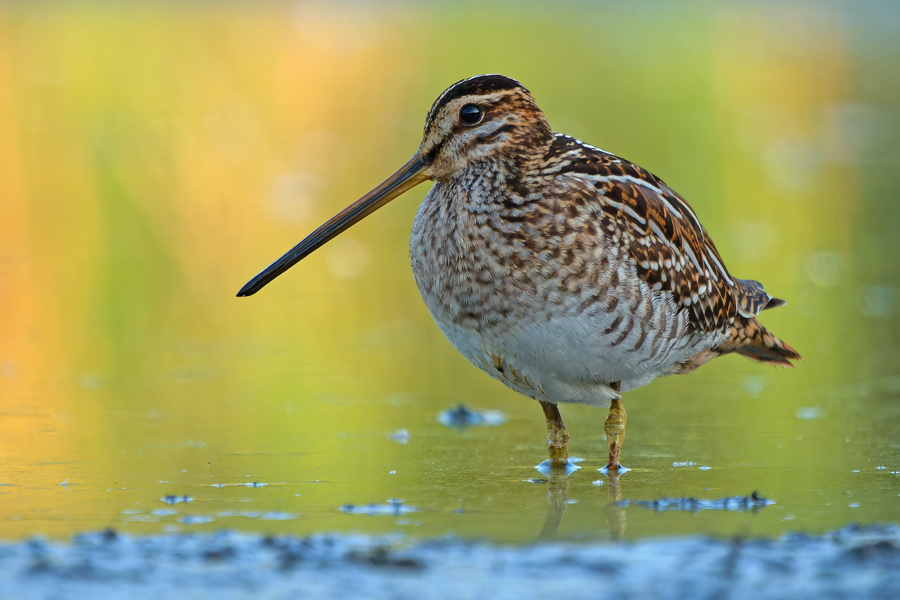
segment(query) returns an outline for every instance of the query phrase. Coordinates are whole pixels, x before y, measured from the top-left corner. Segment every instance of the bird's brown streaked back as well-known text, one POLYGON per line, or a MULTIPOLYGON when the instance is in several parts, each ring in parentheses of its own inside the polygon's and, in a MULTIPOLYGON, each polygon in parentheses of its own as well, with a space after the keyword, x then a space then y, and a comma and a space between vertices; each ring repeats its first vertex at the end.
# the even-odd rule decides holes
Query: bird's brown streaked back
POLYGON ((679 305, 690 311, 690 322, 702 332, 722 329, 736 317, 735 281, 726 269, 713 242, 686 201, 652 173, 626 160, 567 136, 558 135, 544 159, 549 162, 566 164, 557 171, 557 176, 575 177, 587 182, 596 189, 596 198, 602 212, 599 226, 626 249, 638 275, 653 289, 672 293, 679 305))

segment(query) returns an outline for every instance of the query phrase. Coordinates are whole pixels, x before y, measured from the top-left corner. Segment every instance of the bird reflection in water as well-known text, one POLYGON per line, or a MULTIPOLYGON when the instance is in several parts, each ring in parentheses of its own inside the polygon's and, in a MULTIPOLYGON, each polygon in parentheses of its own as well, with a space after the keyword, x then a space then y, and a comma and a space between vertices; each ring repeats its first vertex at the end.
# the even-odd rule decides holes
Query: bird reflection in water
MULTIPOLYGON (((552 464, 548 461, 536 467, 547 479, 548 485, 547 497, 548 503, 547 512, 541 532, 538 536, 538 540, 554 540, 558 538, 558 531, 570 501, 569 496, 569 476, 579 469, 571 463, 581 461, 569 458, 569 463, 564 466, 552 464)), ((606 517, 611 539, 615 541, 621 540, 624 536, 627 523, 626 507, 621 504, 622 494, 619 480, 622 473, 615 471, 605 473, 608 478, 604 486, 607 490, 609 502, 605 508, 606 517)))

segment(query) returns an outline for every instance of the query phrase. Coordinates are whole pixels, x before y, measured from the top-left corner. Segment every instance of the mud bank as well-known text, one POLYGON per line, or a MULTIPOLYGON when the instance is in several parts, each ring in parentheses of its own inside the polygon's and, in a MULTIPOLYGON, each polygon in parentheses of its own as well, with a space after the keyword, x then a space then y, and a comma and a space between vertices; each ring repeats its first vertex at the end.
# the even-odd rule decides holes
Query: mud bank
POLYGON ((0 544, 0 598, 45 599, 203 598, 240 599, 342 598, 443 599, 474 598, 510 599, 555 597, 571 599, 612 597, 789 599, 814 598, 900 598, 900 527, 859 528, 852 526, 821 537, 792 535, 776 540, 720 540, 697 537, 614 543, 543 543, 518 547, 454 540, 415 541, 343 535, 285 538, 223 532, 211 535, 123 536, 110 531, 79 536, 70 543, 51 543, 41 540, 0 544))

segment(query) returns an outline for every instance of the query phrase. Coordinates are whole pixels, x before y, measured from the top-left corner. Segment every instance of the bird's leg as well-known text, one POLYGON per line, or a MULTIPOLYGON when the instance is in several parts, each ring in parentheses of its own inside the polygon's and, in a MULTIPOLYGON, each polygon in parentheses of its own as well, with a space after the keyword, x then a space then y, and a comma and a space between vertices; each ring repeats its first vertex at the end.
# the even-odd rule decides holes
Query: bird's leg
POLYGON ((560 414, 556 404, 548 402, 539 401, 543 409, 547 423, 548 431, 548 453, 551 466, 566 466, 568 459, 568 436, 565 425, 560 414))
MULTIPOLYGON (((607 468, 609 472, 617 472, 620 466, 619 461, 619 457, 625 434, 626 414, 621 398, 620 396, 611 401, 609 413, 604 425, 609 451, 609 458, 607 468)), ((618 393, 620 385, 619 381, 609 386, 618 393)))
POLYGON ((606 515, 611 538, 615 541, 621 540, 624 536, 625 531, 627 524, 627 516, 625 507, 621 505, 622 495, 619 482, 620 474, 616 471, 611 470, 607 472, 609 476, 608 495, 609 502, 606 508, 606 515))
POLYGON ((548 478, 547 494, 548 506, 546 515, 542 530, 539 536, 541 540, 553 539, 557 536, 558 530, 567 508, 569 502, 568 489, 568 474, 564 468, 551 468, 545 474, 548 478))

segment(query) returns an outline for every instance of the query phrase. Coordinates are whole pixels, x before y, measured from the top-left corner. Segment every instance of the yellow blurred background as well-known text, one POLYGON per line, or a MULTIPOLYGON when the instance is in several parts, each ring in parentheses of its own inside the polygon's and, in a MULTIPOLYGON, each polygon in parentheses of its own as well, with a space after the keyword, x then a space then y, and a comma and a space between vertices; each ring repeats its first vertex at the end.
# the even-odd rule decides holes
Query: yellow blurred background
MULTIPOLYGON (((891 3, 657 3, 411 3, 15 2, 0 4, 0 537, 57 536, 108 526, 138 532, 230 527, 303 533, 339 530, 471 535, 508 540, 530 539, 542 527, 546 488, 524 482, 544 455, 544 424, 538 407, 473 369, 445 342, 419 299, 407 262, 411 218, 426 189, 418 188, 318 252, 253 298, 234 298, 241 285, 318 225, 399 167, 417 148, 427 108, 447 85, 474 74, 495 71, 517 78, 530 89, 555 128, 644 165, 690 200, 735 276, 759 279, 788 306, 764 314, 765 323, 807 359, 794 372, 775 371, 734 358, 719 360, 687 378, 670 378, 629 394, 628 459, 637 470, 622 480, 625 497, 729 496, 757 490, 779 503, 757 514, 647 515, 629 509, 629 537, 689 532, 759 535, 897 519, 900 482, 900 382, 898 291, 900 147, 900 9, 891 3), (438 411, 460 404, 505 412, 506 424, 458 432, 437 423, 438 411), (338 507, 400 498, 420 510, 402 519, 344 515, 338 507), (165 494, 189 495, 194 501, 170 507, 159 501, 165 494), (387 438, 401 428, 411 433, 407 445, 387 438)), ((571 537, 604 537, 606 492, 599 489, 604 411, 566 406, 574 453, 589 459, 569 481, 572 506, 560 532, 571 537)))

